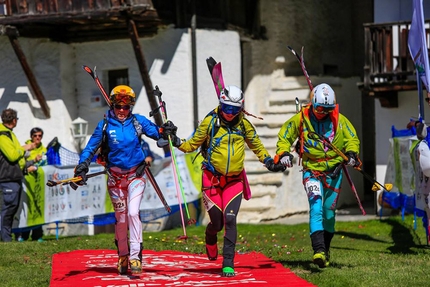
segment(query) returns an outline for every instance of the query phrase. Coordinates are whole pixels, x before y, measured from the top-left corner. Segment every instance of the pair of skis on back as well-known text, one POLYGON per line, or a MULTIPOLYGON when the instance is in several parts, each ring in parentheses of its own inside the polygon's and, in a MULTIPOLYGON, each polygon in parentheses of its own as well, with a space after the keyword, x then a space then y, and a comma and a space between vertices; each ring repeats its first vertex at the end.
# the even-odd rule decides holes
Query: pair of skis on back
MULTIPOLYGON (((187 224, 190 225, 194 224, 196 220, 190 217, 188 209, 184 191, 174 150, 170 135, 169 134, 168 139, 172 162, 172 167, 176 176, 174 178, 177 191, 177 196, 178 198, 184 236, 179 237, 182 239, 187 239, 185 224, 184 218, 182 210, 182 205, 180 201, 179 189, 181 193, 187 216, 187 224)), ((154 110, 150 112, 150 116, 153 116, 160 111, 162 116, 163 123, 166 123, 168 121, 167 116, 166 106, 165 102, 161 99, 162 94, 157 85, 153 92, 155 97, 159 100, 159 107, 154 110)), ((163 194, 156 181, 151 171, 148 166, 145 166, 145 173, 150 181, 166 210, 167 210, 170 214, 171 210, 165 199, 163 194)), ((84 65, 82 68, 92 77, 100 91, 102 95, 110 107, 111 104, 109 96, 103 87, 95 71, 96 70, 92 71, 89 67, 84 65)))
MULTIPOLYGON (((148 165, 145 164, 144 170, 146 175, 148 179, 151 183, 165 208, 167 212, 171 213, 171 209, 164 197, 162 192, 155 179, 148 165)), ((85 65, 81 67, 92 77, 106 102, 110 106, 112 106, 109 95, 107 93, 96 74, 95 69, 94 71, 89 67, 85 65)), ((57 185, 61 185, 70 184, 71 187, 76 190, 77 188, 76 182, 82 181, 82 177, 73 177, 73 178, 57 181, 52 180, 48 180, 47 185, 51 187, 57 185)), ((86 175, 88 178, 94 177, 106 173, 106 169, 102 171, 86 175)))
MULTIPOLYGON (((221 91, 225 88, 222 72, 221 62, 217 62, 211 57, 210 57, 206 59, 206 60, 209 71, 216 91, 218 99, 219 101, 221 91)), ((243 184, 244 186, 243 195, 246 200, 249 200, 251 197, 251 192, 248 180, 246 174, 245 169, 243 169, 242 172, 243 184)))

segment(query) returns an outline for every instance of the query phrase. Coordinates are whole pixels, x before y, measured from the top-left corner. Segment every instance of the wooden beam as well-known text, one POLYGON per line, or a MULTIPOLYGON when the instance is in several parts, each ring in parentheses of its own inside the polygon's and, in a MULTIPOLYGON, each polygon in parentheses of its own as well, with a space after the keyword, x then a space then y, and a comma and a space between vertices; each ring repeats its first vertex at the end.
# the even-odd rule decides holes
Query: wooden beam
MULTIPOLYGON (((156 110, 159 106, 157 100, 153 94, 154 88, 151 80, 149 74, 145 58, 140 45, 139 38, 137 30, 135 23, 132 19, 128 19, 127 24, 128 22, 128 28, 129 34, 133 47, 136 58, 141 76, 146 92, 151 109, 152 110, 156 110)), ((162 118, 160 113, 156 113, 154 116, 155 123, 160 127, 163 123, 162 118)), ((169 146, 165 146, 164 149, 165 154, 170 153, 169 146)))
POLYGON ((29 65, 25 56, 19 44, 17 36, 19 32, 13 27, 7 27, 7 29, 15 30, 13 34, 13 31, 7 33, 10 42, 26 75, 32 90, 37 99, 46 118, 50 118, 50 110, 45 98, 29 65))

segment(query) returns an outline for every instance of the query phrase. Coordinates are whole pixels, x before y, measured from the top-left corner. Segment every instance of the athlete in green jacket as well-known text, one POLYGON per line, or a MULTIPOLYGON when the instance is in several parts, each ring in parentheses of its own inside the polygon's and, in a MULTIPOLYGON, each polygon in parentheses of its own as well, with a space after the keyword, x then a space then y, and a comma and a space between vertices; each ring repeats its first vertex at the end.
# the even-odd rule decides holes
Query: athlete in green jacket
POLYGON ((294 142, 298 139, 296 150, 302 162, 303 170, 303 185, 308 197, 310 209, 310 235, 314 252, 313 261, 320 267, 325 267, 329 265, 329 247, 335 231, 335 210, 343 176, 342 169, 337 167, 344 163, 351 166, 356 166, 360 164, 358 157, 360 143, 354 127, 346 117, 339 113, 339 107, 336 103, 335 93, 328 84, 320 84, 313 89, 310 96, 311 104, 303 107, 301 111, 285 122, 278 133, 277 154, 280 158, 280 162, 287 167, 291 167, 293 157, 290 152, 294 142), (344 152, 348 159, 348 163, 337 153, 312 136, 313 133, 326 137, 335 148, 344 152))

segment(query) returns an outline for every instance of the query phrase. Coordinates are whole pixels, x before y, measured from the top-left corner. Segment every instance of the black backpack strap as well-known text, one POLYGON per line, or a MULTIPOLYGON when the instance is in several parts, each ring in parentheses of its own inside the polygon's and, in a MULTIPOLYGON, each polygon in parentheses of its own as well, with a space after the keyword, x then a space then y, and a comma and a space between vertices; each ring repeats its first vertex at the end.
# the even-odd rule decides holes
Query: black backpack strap
POLYGON ((107 136, 107 131, 108 122, 106 117, 105 115, 102 130, 102 141, 100 145, 100 155, 99 153, 100 158, 98 158, 98 163, 104 165, 107 163, 108 159, 109 150, 107 136))
POLYGON ((12 137, 10 131, 0 131, 0 135, 5 135, 8 136, 12 141, 12 137))

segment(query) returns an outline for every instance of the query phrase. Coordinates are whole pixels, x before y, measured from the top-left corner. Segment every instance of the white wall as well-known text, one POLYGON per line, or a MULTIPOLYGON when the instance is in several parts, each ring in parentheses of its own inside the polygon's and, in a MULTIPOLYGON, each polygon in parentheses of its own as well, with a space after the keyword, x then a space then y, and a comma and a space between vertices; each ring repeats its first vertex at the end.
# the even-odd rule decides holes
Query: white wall
MULTIPOLYGON (((413 5, 413 0, 374 0, 374 23, 382 23, 402 21, 411 21, 412 17, 413 5)), ((430 18, 430 1, 423 0, 424 18, 426 19, 430 18)))
MULTIPOLYGON (((21 66, 7 38, 0 36, 0 64, 4 68, 0 81, 0 109, 13 108, 18 111, 19 122, 14 131, 22 143, 28 139, 30 129, 35 126, 41 127, 46 132, 42 143, 46 145, 55 135, 64 147, 75 150, 70 130, 72 120, 79 117, 89 121, 89 133, 92 133, 98 121, 102 119, 107 107, 95 107, 91 103, 91 96, 100 92, 89 75, 81 69, 83 64, 93 68, 97 65, 97 72, 104 86, 108 86, 107 71, 113 69, 128 68, 130 84, 138 96, 134 112, 149 117, 149 104, 130 40, 119 40, 104 42, 92 42, 69 45, 57 43, 44 39, 33 39, 19 38, 19 42, 30 66, 46 99, 51 112, 51 119, 45 119, 35 97, 30 98, 27 94, 15 92, 18 87, 24 87, 19 90, 25 90, 29 85, 21 66)), ((194 131, 193 114, 192 69, 191 40, 189 30, 167 28, 151 38, 142 38, 140 41, 153 85, 158 85, 163 94, 163 99, 167 105, 168 116, 179 128, 178 134, 182 137, 188 137, 194 131)), ((241 57, 239 36, 236 32, 224 31, 197 30, 197 40, 198 98, 200 120, 217 105, 217 97, 206 64, 206 58, 210 56, 222 62, 225 82, 241 86, 241 57)), ((156 147, 155 142, 150 140, 151 147, 161 155, 161 150, 156 147)))

